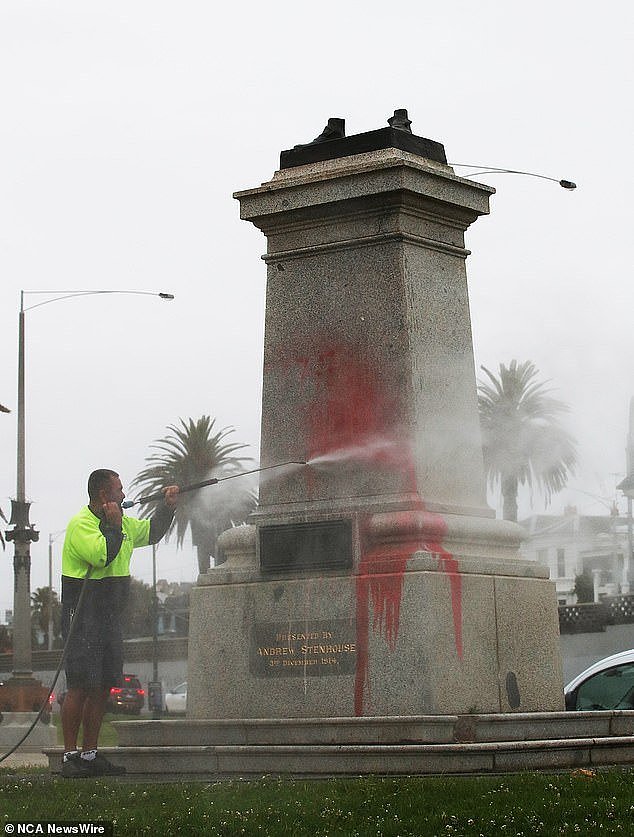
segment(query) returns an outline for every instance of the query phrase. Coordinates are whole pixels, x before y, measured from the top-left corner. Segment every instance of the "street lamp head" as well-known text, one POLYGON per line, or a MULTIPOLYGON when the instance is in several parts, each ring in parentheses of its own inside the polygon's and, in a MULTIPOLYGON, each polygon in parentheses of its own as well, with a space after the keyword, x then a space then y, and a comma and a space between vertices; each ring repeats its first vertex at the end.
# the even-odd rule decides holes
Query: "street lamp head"
POLYGON ((157 296, 163 299, 173 300, 175 295, 164 292, 148 291, 125 289, 103 289, 99 290, 65 290, 35 291, 21 291, 20 316, 26 312, 42 306, 55 302, 78 297, 98 295, 124 294, 157 296), (25 295, 43 295, 51 297, 28 307, 24 309, 24 299, 25 295), (50 296, 55 293, 57 296, 50 296))
POLYGON ((479 170, 463 175, 467 179, 481 175, 504 173, 520 175, 542 179, 557 183, 563 188, 569 190, 575 190, 577 187, 576 183, 566 179, 559 179, 543 175, 538 173, 512 169, 473 164, 469 164, 449 163, 450 166, 461 168, 476 168, 479 170))

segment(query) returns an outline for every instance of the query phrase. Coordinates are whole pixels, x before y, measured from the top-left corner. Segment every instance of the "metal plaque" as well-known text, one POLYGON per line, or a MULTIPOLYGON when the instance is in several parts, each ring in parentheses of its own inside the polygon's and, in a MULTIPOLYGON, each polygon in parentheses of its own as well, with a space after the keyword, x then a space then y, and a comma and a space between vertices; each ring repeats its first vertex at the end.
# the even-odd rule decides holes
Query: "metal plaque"
POLYGON ((262 571, 299 573, 314 570, 348 569, 352 567, 352 520, 330 520, 305 523, 263 526, 259 527, 260 563, 262 571))
POLYGON ((250 673, 258 677, 290 677, 351 675, 355 673, 357 648, 356 643, 356 632, 354 620, 319 620, 321 621, 282 623, 256 622, 252 628, 250 654, 250 673))

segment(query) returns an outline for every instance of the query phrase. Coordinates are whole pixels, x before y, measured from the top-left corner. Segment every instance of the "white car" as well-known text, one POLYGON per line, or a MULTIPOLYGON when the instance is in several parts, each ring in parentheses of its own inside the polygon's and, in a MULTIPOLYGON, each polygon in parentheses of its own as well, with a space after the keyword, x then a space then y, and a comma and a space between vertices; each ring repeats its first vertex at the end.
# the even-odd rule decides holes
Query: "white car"
POLYGON ((187 706, 187 682, 184 682, 165 694, 165 709, 166 713, 183 714, 186 712, 187 706))
POLYGON ((595 663, 573 679, 564 689, 566 709, 581 711, 630 710, 634 709, 634 649, 609 656, 595 663))

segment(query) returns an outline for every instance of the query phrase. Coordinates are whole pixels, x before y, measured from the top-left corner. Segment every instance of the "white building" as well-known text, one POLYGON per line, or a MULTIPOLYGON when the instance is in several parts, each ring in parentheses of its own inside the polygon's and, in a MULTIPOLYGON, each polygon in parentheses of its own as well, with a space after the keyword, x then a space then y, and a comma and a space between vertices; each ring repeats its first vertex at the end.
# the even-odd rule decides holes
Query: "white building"
POLYGON ((558 600, 560 605, 576 604, 577 600, 574 592, 576 577, 585 572, 592 576, 594 587, 594 601, 600 601, 603 597, 630 593, 631 579, 629 562, 627 518, 615 514, 600 516, 583 516, 578 514, 576 508, 568 507, 563 515, 534 515, 520 522, 527 532, 527 538, 521 546, 520 553, 524 559, 533 560, 549 568, 551 580, 555 581, 558 600))

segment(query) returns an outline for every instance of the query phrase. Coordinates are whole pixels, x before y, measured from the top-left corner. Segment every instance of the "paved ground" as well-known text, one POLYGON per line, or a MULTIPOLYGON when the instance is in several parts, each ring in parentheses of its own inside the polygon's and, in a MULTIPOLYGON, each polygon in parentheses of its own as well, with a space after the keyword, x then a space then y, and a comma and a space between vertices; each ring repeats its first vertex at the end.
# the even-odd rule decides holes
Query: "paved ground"
POLYGON ((4 761, 0 762, 0 769, 5 768, 18 768, 35 766, 40 767, 48 767, 48 758, 42 753, 22 753, 18 752, 10 755, 4 761))

